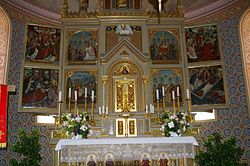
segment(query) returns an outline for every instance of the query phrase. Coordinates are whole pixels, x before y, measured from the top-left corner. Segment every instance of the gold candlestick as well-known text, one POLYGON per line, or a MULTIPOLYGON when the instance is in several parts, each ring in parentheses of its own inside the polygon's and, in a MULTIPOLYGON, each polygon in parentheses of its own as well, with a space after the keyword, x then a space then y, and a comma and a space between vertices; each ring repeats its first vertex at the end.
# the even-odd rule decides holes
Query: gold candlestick
POLYGON ((91 121, 90 122, 92 126, 95 126, 94 115, 94 100, 92 100, 91 109, 91 121))
POLYGON ((69 97, 68 100, 68 113, 71 113, 71 97, 69 97))
POLYGON ((180 112, 180 96, 177 96, 177 113, 180 112))
POLYGON ((57 105, 58 103, 58 117, 56 121, 56 126, 60 126, 62 124, 61 113, 61 106, 63 102, 58 100, 57 105))
POLYGON ((77 116, 78 115, 77 104, 77 100, 75 100, 74 103, 74 115, 77 116))
POLYGON ((166 111, 165 96, 163 96, 163 110, 166 111))
POLYGON ((172 102, 173 104, 173 113, 175 116, 176 112, 176 102, 174 98, 172 102))
POLYGON ((160 112, 159 100, 157 100, 157 120, 155 120, 159 123, 161 123, 160 112))
POLYGON ((87 111, 87 97, 84 97, 84 109, 86 113, 87 111))

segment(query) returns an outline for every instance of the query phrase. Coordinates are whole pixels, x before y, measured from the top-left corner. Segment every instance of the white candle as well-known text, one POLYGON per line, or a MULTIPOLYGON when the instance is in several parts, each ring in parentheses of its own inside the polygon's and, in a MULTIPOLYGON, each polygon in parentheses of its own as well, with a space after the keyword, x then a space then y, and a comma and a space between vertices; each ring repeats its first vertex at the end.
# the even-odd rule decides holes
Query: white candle
POLYGON ((58 101, 61 102, 62 100, 62 91, 59 91, 59 97, 58 101))
POLYGON ((108 107, 106 107, 106 114, 108 114, 108 107))
POLYGON ((156 89, 156 99, 159 100, 159 91, 160 90, 156 89))
POLYGON ((187 99, 190 99, 190 96, 189 89, 186 89, 187 97, 187 99))
POLYGON ((172 99, 175 100, 175 91, 172 91, 172 99))
POLYGON ((164 98, 165 94, 165 89, 163 85, 162 87, 162 95, 164 98))
POLYGON ((181 96, 180 95, 180 90, 178 86, 177 88, 177 97, 181 96))
POLYGON ((102 113, 105 114, 105 109, 103 105, 102 108, 102 113))
POLYGON ((75 101, 77 101, 77 91, 75 91, 75 95, 74 98, 75 96, 75 101))
POLYGON ((146 115, 148 112, 148 106, 147 104, 145 110, 146 108, 146 115))
POLYGON ((71 86, 68 91, 68 97, 71 98, 71 86))
POLYGON ((102 114, 101 107, 99 107, 99 114, 102 114))
POLYGON ((87 88, 85 86, 85 98, 87 98, 87 88))
POLYGON ((92 101, 94 101, 94 91, 92 89, 92 101))
POLYGON ((154 105, 152 105, 152 112, 154 115, 154 105))

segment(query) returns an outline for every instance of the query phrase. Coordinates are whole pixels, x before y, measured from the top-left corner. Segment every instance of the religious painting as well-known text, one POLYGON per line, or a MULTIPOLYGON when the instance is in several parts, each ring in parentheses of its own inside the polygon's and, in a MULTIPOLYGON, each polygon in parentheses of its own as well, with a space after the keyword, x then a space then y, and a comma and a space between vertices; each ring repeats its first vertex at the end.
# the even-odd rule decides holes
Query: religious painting
POLYGON ((105 157, 104 163, 105 161, 105 166, 114 166, 115 164, 115 160, 114 155, 109 153, 109 155, 108 153, 105 157))
POLYGON ((87 30, 89 31, 68 31, 67 34, 68 40, 67 51, 67 59, 69 64, 95 64, 97 61, 98 48, 97 47, 97 31, 93 31, 87 30))
POLYGON ((59 70, 53 69, 47 69, 28 67, 24 67, 23 79, 22 88, 22 98, 21 102, 23 108, 55 108, 57 107, 58 95, 58 88, 59 70))
POLYGON ((141 159, 141 166, 151 166, 153 164, 149 154, 147 153, 143 153, 141 159))
POLYGON ((168 166, 170 162, 169 161, 166 153, 163 152, 162 154, 161 152, 158 160, 158 165, 161 166, 168 166))
POLYGON ((172 63, 176 64, 179 63, 180 58, 180 54, 179 37, 179 31, 176 29, 152 29, 150 30, 149 31, 149 50, 151 58, 153 63, 172 63))
POLYGON ((157 103, 157 101, 158 99, 160 103, 163 104, 163 100, 167 107, 168 106, 173 106, 170 104, 172 104, 173 96, 176 99, 177 95, 179 96, 179 101, 182 102, 183 100, 183 81, 182 69, 180 68, 169 68, 167 69, 152 69, 151 72, 151 80, 152 84, 151 85, 152 95, 152 99, 155 104, 157 103), (177 93, 177 89, 179 89, 179 93, 178 95, 177 93), (174 96, 173 95, 173 92, 171 91, 174 91, 174 96))
POLYGON ((26 42, 25 61, 28 62, 41 62, 45 63, 58 64, 60 55, 60 42, 61 30, 57 28, 47 27, 35 25, 28 25, 27 30, 26 42))
POLYGON ((223 73, 222 66, 220 65, 214 65, 216 66, 197 67, 193 68, 189 68, 190 87, 191 91, 191 97, 192 105, 198 105, 198 106, 202 105, 221 104, 225 104, 226 102, 225 91, 224 86, 223 73))
POLYGON ((217 31, 216 25, 207 25, 209 26, 205 26, 193 27, 185 28, 185 30, 186 52, 188 61, 188 63, 197 62, 202 62, 216 60, 220 60, 220 56, 217 31))
POLYGON ((86 166, 96 166, 97 164, 97 159, 95 154, 90 154, 88 157, 87 155, 86 166))
POLYGON ((78 104, 87 104, 96 103, 97 99, 97 71, 95 70, 91 71, 66 71, 66 87, 65 92, 66 96, 66 100, 67 104, 69 101, 69 97, 71 100, 71 102, 73 102, 77 101, 78 104), (77 96, 74 95, 78 94, 77 95, 77 96))

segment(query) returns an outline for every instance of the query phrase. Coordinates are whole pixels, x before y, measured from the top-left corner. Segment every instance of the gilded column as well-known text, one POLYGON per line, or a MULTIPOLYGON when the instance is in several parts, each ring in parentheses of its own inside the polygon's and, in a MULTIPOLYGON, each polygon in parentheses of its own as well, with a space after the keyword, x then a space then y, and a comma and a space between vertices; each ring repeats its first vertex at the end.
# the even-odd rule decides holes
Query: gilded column
POLYGON ((146 104, 147 106, 148 102, 148 76, 144 76, 146 75, 142 76, 143 78, 144 93, 144 104, 146 104))
POLYGON ((106 93, 107 85, 106 87, 107 84, 108 76, 102 76, 102 87, 103 101, 102 100, 104 108, 105 110, 106 107, 106 93))

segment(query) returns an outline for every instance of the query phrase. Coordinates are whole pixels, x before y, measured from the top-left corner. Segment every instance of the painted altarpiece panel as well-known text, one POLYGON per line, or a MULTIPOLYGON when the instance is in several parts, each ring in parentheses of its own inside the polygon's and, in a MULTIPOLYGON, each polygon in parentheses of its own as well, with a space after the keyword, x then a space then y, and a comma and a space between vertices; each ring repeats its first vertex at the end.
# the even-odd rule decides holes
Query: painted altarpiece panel
POLYGON ((186 50, 187 55, 188 63, 197 62, 203 62, 215 60, 221 60, 220 55, 218 37, 216 25, 207 25, 205 26, 193 27, 189 27, 185 28, 185 32, 186 50))
POLYGON ((85 98, 87 104, 91 104, 92 102, 92 91, 94 91, 94 103, 96 103, 97 99, 97 94, 96 96, 97 88, 97 72, 96 70, 90 71, 73 71, 69 70, 71 71, 66 71, 66 88, 65 90, 66 94, 65 99, 66 97, 66 102, 68 103, 69 92, 69 88, 71 88, 71 97, 74 97, 75 93, 76 90, 77 92, 77 103, 80 104, 85 104, 85 98), (87 94, 85 94, 85 87, 87 91, 87 94), (87 96, 87 98, 84 97, 87 96))
POLYGON ((150 29, 148 33, 149 39, 149 51, 152 61, 152 63, 171 63, 178 64, 180 60, 180 40, 179 42, 180 37, 179 30, 177 29, 150 29))
POLYGON ((129 39, 129 40, 138 50, 142 51, 142 34, 141 27, 139 26, 132 26, 128 25, 131 27, 132 31, 133 34, 125 36, 120 36, 120 35, 116 33, 116 30, 117 26, 107 26, 106 28, 105 37, 106 39, 105 44, 106 48, 106 52, 108 52, 117 45, 118 41, 119 43, 119 38, 120 38, 124 37, 129 39))
POLYGON ((97 32, 96 30, 90 31, 91 30, 86 31, 82 31, 70 30, 68 31, 67 32, 67 48, 66 52, 67 58, 67 62, 70 64, 94 64, 97 62, 98 48, 98 43, 97 45, 98 37, 97 32))
POLYGON ((177 87, 181 88, 180 89, 180 101, 182 104, 183 94, 183 79, 182 68, 171 68, 167 69, 152 69, 151 72, 151 81, 152 97, 153 103, 157 104, 156 93, 157 88, 159 92, 159 102, 162 103, 163 101, 163 93, 162 87, 164 87, 165 103, 166 101, 167 106, 173 106, 171 105, 172 97, 172 91, 176 91, 175 96, 177 96, 177 87))
POLYGON ((27 28, 26 40, 25 61, 28 62, 38 62, 54 64, 58 64, 60 55, 60 44, 61 30, 57 28, 47 27, 36 25, 28 25, 27 28))
POLYGON ((207 105, 225 105, 226 103, 226 98, 224 84, 223 74, 223 70, 221 65, 216 65, 214 66, 209 66, 201 67, 189 68, 189 78, 190 83, 191 97, 192 105, 202 106, 207 105))
POLYGON ((22 95, 21 104, 22 108, 56 108, 57 106, 58 94, 58 88, 59 70, 53 69, 34 68, 32 67, 24 67, 23 79, 22 88, 22 95))

